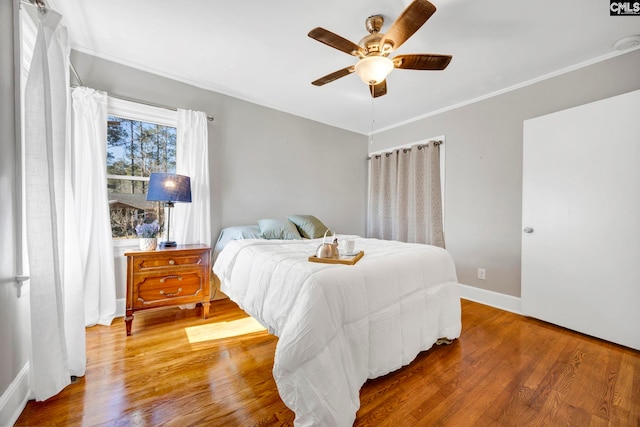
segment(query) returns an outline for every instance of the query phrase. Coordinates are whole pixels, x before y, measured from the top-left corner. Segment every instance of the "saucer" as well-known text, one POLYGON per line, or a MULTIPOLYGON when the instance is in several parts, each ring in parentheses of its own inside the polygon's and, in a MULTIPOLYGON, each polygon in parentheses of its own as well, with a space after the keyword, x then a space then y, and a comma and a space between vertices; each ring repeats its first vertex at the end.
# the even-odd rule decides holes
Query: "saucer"
POLYGON ((342 252, 341 256, 354 256, 358 254, 359 254, 360 251, 353 251, 355 252, 343 253, 342 252))

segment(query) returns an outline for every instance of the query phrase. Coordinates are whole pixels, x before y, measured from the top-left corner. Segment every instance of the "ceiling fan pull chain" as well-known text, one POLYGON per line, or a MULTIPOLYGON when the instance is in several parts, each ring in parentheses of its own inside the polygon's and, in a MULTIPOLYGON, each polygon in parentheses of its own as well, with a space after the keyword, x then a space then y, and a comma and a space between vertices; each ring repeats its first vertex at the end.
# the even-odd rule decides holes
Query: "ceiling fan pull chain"
POLYGON ((370 145, 373 145, 373 134, 375 117, 374 102, 375 97, 374 99, 372 96, 371 101, 371 126, 370 141, 370 145))

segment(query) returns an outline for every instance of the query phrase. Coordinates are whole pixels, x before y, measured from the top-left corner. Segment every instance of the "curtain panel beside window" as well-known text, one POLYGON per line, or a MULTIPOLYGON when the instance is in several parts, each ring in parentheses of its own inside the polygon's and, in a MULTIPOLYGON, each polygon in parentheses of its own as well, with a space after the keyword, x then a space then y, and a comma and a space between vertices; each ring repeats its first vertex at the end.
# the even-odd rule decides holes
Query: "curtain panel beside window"
POLYGON ((69 48, 66 28, 60 24, 61 15, 49 9, 46 13, 38 12, 37 35, 24 92, 24 186, 26 238, 30 281, 31 331, 32 355, 30 365, 33 395, 39 402, 56 394, 70 383, 70 375, 83 376, 86 368, 86 352, 82 290, 82 268, 78 261, 77 228, 69 162, 70 157, 68 126, 69 48))
POLYGON ((116 305, 115 274, 106 182, 107 94, 87 87, 77 87, 72 91, 73 119, 72 149, 73 155, 72 176, 75 199, 79 248, 83 270, 85 326, 102 325, 110 325, 115 315, 116 305))
POLYGON ((175 225, 172 224, 175 240, 181 243, 199 243, 211 246, 210 193, 209 178, 208 133, 206 113, 202 112, 178 109, 178 117, 176 141, 176 173, 189 176, 191 181, 192 203, 177 203, 175 207, 175 225))

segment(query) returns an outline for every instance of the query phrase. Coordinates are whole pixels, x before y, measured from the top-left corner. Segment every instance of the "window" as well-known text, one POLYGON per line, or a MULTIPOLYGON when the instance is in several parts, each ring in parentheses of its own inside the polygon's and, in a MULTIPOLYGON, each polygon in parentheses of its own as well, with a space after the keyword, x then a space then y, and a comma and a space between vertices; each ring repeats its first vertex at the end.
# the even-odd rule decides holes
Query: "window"
POLYGON ((149 177, 153 172, 166 172, 175 173, 176 163, 176 112, 110 98, 109 103, 109 113, 107 125, 107 181, 112 237, 117 240, 138 238, 135 228, 139 223, 157 221, 164 224, 164 210, 161 203, 146 200, 149 177))

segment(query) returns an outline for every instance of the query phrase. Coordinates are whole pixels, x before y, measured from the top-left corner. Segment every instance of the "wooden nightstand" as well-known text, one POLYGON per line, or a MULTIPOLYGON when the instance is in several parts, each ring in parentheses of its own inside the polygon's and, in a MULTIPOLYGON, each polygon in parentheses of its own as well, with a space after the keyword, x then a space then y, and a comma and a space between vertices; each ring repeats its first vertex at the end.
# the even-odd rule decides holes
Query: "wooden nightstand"
POLYGON ((131 335, 131 327, 134 317, 133 312, 160 307, 173 307, 184 304, 201 303, 203 311, 203 319, 208 317, 210 302, 210 262, 211 248, 205 245, 194 244, 192 245, 181 245, 171 248, 161 248, 151 251, 129 251, 124 253, 127 258, 127 274, 126 315, 125 319, 127 336, 131 335))

